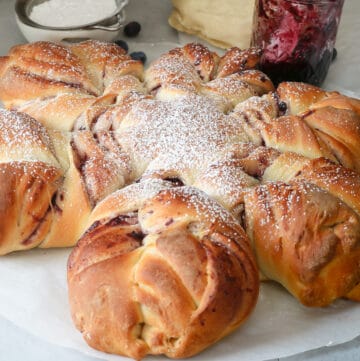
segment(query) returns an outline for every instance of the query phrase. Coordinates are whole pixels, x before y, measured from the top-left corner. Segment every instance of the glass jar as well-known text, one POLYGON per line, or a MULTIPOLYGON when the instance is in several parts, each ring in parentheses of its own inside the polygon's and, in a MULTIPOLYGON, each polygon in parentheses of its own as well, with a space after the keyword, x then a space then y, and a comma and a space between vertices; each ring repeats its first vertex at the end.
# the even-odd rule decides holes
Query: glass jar
POLYGON ((253 24, 253 29, 251 45, 263 48, 263 53, 259 67, 272 79, 275 85, 283 81, 298 81, 310 83, 317 86, 321 85, 327 74, 331 62, 336 55, 334 48, 336 37, 344 0, 256 0, 253 24))

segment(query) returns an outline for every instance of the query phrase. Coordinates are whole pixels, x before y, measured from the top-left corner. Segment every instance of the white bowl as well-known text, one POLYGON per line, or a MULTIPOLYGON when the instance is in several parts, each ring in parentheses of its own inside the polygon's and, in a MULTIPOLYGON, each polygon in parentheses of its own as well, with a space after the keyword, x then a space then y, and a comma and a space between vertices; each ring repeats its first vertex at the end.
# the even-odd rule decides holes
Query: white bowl
POLYGON ((44 0, 16 0, 15 7, 15 14, 17 23, 25 38, 30 42, 39 41, 39 40, 60 42, 61 41, 74 41, 86 39, 94 39, 107 41, 111 41, 117 38, 121 29, 123 28, 125 21, 125 8, 128 3, 128 0, 116 0, 117 8, 115 12, 110 16, 85 25, 60 27, 58 26, 44 26, 33 21, 29 16, 32 7, 37 4, 41 3, 44 0))

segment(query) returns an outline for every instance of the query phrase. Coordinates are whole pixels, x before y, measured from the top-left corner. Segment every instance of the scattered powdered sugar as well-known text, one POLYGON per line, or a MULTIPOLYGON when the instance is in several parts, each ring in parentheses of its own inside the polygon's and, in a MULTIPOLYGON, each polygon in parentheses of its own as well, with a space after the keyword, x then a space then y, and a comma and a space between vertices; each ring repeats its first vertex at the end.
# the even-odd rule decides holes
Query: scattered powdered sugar
POLYGON ((0 109, 0 139, 1 159, 6 161, 17 160, 41 160, 56 163, 55 159, 51 155, 52 146, 51 145, 51 140, 45 128, 37 121, 26 114, 0 109), (43 150, 44 153, 42 157, 42 153, 39 149, 43 150))
POLYGON ((238 224, 237 220, 233 217, 234 216, 213 199, 209 197, 209 195, 199 189, 194 187, 184 186, 185 187, 173 188, 171 190, 172 196, 175 198, 179 196, 190 209, 194 209, 197 215, 200 219, 205 218, 209 223, 213 224, 220 221, 225 225, 231 226, 232 225, 238 224))
POLYGON ((210 165, 198 179, 195 185, 204 191, 209 194, 224 206, 229 209, 233 209, 233 207, 243 202, 244 193, 247 189, 258 185, 259 181, 246 173, 242 167, 235 163, 231 163, 225 159, 222 160, 210 165))
POLYGON ((220 61, 217 77, 222 77, 227 76, 233 73, 256 66, 260 55, 260 50, 257 48, 250 48, 246 50, 242 50, 238 48, 233 47, 224 55, 220 61))
POLYGON ((287 95, 289 95, 294 98, 299 98, 299 99, 309 90, 314 93, 313 94, 313 99, 315 100, 317 95, 322 94, 324 91, 321 89, 302 82, 293 82, 289 83, 286 83, 280 84, 279 89, 281 89, 281 91, 285 91, 287 95))
POLYGON ((189 94, 170 101, 162 101, 151 99, 146 99, 134 106, 124 119, 116 133, 117 140, 132 158, 135 168, 141 164, 140 175, 145 170, 146 176, 159 173, 165 178, 168 173, 179 178, 187 185, 193 184, 197 187, 207 192, 221 202, 226 208, 230 209, 236 204, 242 201, 244 188, 256 185, 258 181, 244 172, 241 166, 234 161, 231 165, 226 157, 226 150, 234 144, 238 144, 243 140, 235 125, 235 120, 219 111, 215 104, 211 99, 193 94, 189 94))
POLYGON ((116 213, 111 215, 111 217, 116 217, 119 213, 123 212, 136 211, 144 204, 144 202, 154 197, 161 191, 172 187, 171 183, 163 180, 154 178, 156 179, 146 179, 141 181, 137 183, 133 183, 125 187, 114 192, 103 200, 99 202, 94 211, 96 212, 96 209, 101 208, 105 205, 105 208, 107 208, 106 204, 110 201, 115 205, 116 213))
POLYGON ((200 77, 191 63, 181 56, 175 54, 171 55, 167 54, 150 65, 145 74, 145 82, 149 90, 151 91, 159 85, 164 86, 170 84, 174 87, 185 89, 189 91, 196 92, 197 88, 201 81, 200 77))
POLYGON ((300 226, 301 224, 299 217, 300 210, 302 213, 301 221, 305 221, 308 216, 307 213, 307 209, 311 210, 313 200, 310 193, 319 192, 326 195, 326 191, 322 190, 315 185, 310 183, 306 183, 298 182, 289 184, 279 181, 269 182, 260 185, 253 190, 253 193, 256 194, 257 199, 255 204, 245 202, 248 214, 248 216, 252 217, 249 213, 260 211, 259 215, 261 215, 259 222, 260 226, 265 226, 271 223, 273 227, 279 229, 285 225, 294 225, 297 221, 300 226))
POLYGON ((314 184, 300 181, 290 182, 291 183, 271 182, 255 188, 250 199, 246 204, 247 217, 255 224, 261 226, 252 228, 258 243, 256 247, 266 247, 272 255, 273 250, 287 257, 286 248, 290 247, 296 250, 295 255, 302 264, 309 277, 320 272, 321 268, 340 255, 336 249, 345 254, 349 254, 359 246, 359 236, 360 218, 340 200, 314 184))
POLYGON ((224 116, 210 100, 196 95, 188 95, 169 102, 164 102, 156 100, 145 100, 137 104, 126 116, 118 131, 117 136, 119 142, 136 159, 149 162, 162 154, 167 156, 161 158, 163 162, 162 167, 170 169, 175 168, 182 169, 186 168, 195 169, 200 169, 210 161, 215 158, 227 143, 228 137, 231 132, 230 124, 226 121, 224 116))
POLYGON ((153 197, 158 194, 162 190, 167 189, 172 187, 172 183, 165 181, 161 179, 152 178, 150 179, 145 179, 138 183, 134 183, 128 186, 127 188, 120 191, 126 198, 131 199, 135 197, 139 197, 142 199, 149 199, 153 197))
POLYGON ((256 95, 255 90, 247 83, 240 78, 242 77, 237 74, 222 78, 218 78, 207 83, 205 88, 213 89, 214 91, 218 91, 222 94, 226 96, 231 96, 238 95, 244 93, 247 95, 244 99, 247 99, 248 97, 256 95))
POLYGON ((323 166, 318 166, 315 164, 314 170, 309 172, 309 175, 304 174, 299 176, 300 180, 303 177, 306 181, 312 182, 336 196, 346 203, 360 214, 360 206, 357 201, 360 184, 360 178, 358 173, 354 171, 337 164, 332 164, 329 162, 324 162, 323 166))
MULTIPOLYGON (((113 187, 114 173, 120 173, 115 187, 122 187, 145 172, 149 175, 176 170, 175 175, 186 185, 193 185, 206 192, 187 187, 171 190, 175 193, 182 192, 199 213, 204 213, 212 222, 217 218, 229 223, 229 213, 204 193, 208 193, 228 208, 243 202, 244 192, 247 188, 255 187, 262 181, 247 174, 240 164, 226 158, 226 151, 234 145, 254 138, 253 133, 259 132, 259 144, 266 143, 261 132, 278 114, 279 108, 275 95, 253 96, 257 93, 246 80, 242 80, 239 74, 229 75, 233 69, 239 70, 248 67, 247 60, 258 56, 255 50, 246 53, 233 50, 231 56, 222 58, 219 72, 227 76, 208 82, 203 81, 196 67, 206 54, 194 55, 194 64, 179 51, 170 52, 153 63, 145 74, 145 82, 149 92, 154 93, 155 99, 141 95, 139 100, 137 95, 133 101, 129 98, 129 104, 112 105, 113 110, 124 108, 121 113, 124 117, 113 134, 119 147, 130 159, 117 159, 118 154, 98 143, 104 152, 100 155, 89 156, 86 161, 89 172, 95 175, 87 180, 89 188, 97 188, 96 172, 98 167, 104 171, 100 178, 104 189, 113 187), (230 114, 224 114, 216 100, 201 90, 207 89, 213 93, 229 97, 235 104, 240 102, 230 114), (164 90, 172 90, 162 97, 156 97, 156 93, 164 90), (132 167, 137 168, 131 175, 132 167)), ((75 66, 87 53, 91 59, 89 67, 95 65, 104 71, 114 65, 116 57, 121 55, 114 44, 110 47, 103 43, 94 41, 65 50, 66 65, 61 68, 68 79, 77 75, 86 76, 85 68, 75 66)), ((9 149, 17 142, 35 144, 40 147, 49 144, 45 130, 35 123, 29 127, 25 127, 16 115, 9 115, 11 122, 11 128, 0 123, 0 134, 9 149)), ((339 181, 337 177, 344 177, 344 172, 325 172, 323 177, 319 169, 318 177, 322 181, 308 180, 326 189, 332 189, 331 184, 336 184, 346 196, 356 197, 357 188, 350 178, 339 181)), ((134 184, 121 191, 122 195, 130 200, 137 197, 141 199, 151 197, 167 186, 164 181, 147 181, 142 179, 140 184, 134 184)), ((49 63, 54 55, 54 65, 62 51, 57 45, 42 50, 45 58, 49 63)), ((307 89, 301 84, 295 84, 284 96, 295 94, 297 99, 307 89)), ((291 122, 281 123, 290 130, 282 135, 283 141, 290 143, 296 132, 291 132, 291 122)), ((297 204, 300 199, 295 193, 291 193, 285 201, 289 209, 297 204)), ((58 76, 53 69, 44 67, 40 72, 53 79, 58 76)), ((74 103, 64 95, 63 104, 70 109, 74 103)), ((59 96, 48 99, 50 103, 59 101, 59 96)), ((322 93, 314 90, 314 101, 322 93)), ((308 144, 311 140, 312 133, 306 133, 308 144)), ((267 199, 264 195, 264 207, 267 207, 267 199)), ((40 108, 46 103, 39 102, 40 108)), ((266 216, 261 222, 268 221, 266 216)), ((79 102, 83 98, 78 94, 79 102)), ((94 129, 99 130, 95 124, 94 129)))

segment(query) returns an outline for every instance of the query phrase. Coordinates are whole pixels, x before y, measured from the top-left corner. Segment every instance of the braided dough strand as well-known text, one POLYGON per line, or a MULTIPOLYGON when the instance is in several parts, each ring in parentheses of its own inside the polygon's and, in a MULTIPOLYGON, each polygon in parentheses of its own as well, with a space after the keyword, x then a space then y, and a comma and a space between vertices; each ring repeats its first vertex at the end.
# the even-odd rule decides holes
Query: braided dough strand
POLYGON ((216 203, 196 189, 187 187, 171 188, 163 182, 151 180, 114 193, 96 207, 90 221, 91 225, 74 250, 69 260, 69 282, 70 302, 74 321, 83 334, 86 341, 93 347, 139 359, 148 354, 164 354, 172 358, 187 357, 193 355, 233 330, 248 317, 256 302, 258 291, 258 279, 255 262, 250 251, 247 237, 234 218, 216 203))

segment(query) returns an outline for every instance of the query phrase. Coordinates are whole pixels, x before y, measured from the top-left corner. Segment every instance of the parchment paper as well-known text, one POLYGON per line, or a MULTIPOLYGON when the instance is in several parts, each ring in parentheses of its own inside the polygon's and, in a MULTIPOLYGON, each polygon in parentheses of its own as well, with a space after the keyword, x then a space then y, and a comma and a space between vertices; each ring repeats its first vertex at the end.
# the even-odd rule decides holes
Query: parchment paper
MULTIPOLYGON (((309 309, 302 306, 281 287, 273 283, 262 284, 258 305, 249 320, 235 332, 193 359, 207 361, 217 360, 230 361, 240 360, 249 361, 262 361, 268 359, 288 356, 320 347, 333 345, 349 341, 360 335, 360 305, 349 301, 341 300, 328 308, 318 309, 309 309)), ((86 354, 106 360, 126 360, 126 358, 100 353, 88 347, 82 339, 81 335, 74 327, 70 318, 67 296, 66 275, 66 263, 70 249, 61 250, 36 250, 12 254, 0 258, 0 315, 39 338, 56 345, 75 349, 86 354)), ((360 97, 358 66, 360 62, 360 57, 358 37, 360 33, 360 22, 357 21, 358 11, 354 11, 350 6, 358 6, 356 0, 347 0, 345 4, 342 22, 337 44, 338 58, 332 65, 324 87, 331 90, 335 89, 351 96, 360 97)), ((163 37, 160 42, 152 42, 130 43, 131 51, 144 50, 147 54, 149 62, 172 47, 192 39, 181 35, 176 44, 172 38, 169 42, 163 37)), ((163 357, 151 357, 150 360, 163 360, 163 357)))
MULTIPOLYGON (((295 354, 310 349, 341 343, 352 339, 360 334, 360 308, 358 304, 343 300, 337 302, 328 308, 318 309, 310 309, 302 306, 281 287, 273 283, 266 283, 261 286, 260 298, 256 308, 249 320, 235 332, 193 359, 198 361, 225 360, 234 360, 258 361, 295 354)), ((91 349, 86 345, 78 331, 74 328, 69 314, 66 279, 66 262, 70 250, 66 249, 39 250, 11 254, 0 258, 1 285, 0 289, 1 315, 36 336, 48 342, 80 351, 86 354, 106 360, 126 360, 126 358, 104 354, 91 349)), ((152 357, 151 360, 164 360, 164 357, 152 357)))

